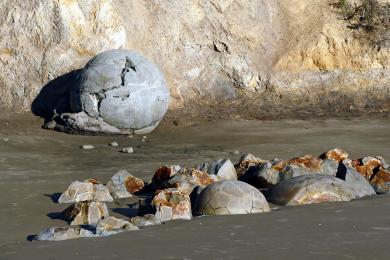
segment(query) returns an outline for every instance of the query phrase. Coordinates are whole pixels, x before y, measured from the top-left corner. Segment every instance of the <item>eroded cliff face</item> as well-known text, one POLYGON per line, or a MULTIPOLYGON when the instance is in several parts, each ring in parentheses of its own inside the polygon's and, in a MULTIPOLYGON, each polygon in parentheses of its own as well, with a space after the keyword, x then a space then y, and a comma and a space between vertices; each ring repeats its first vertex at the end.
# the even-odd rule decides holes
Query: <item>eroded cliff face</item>
POLYGON ((86 61, 99 52, 115 48, 125 48, 137 50, 158 64, 165 74, 173 97, 170 108, 172 113, 184 113, 190 115, 223 111, 250 117, 293 116, 297 114, 312 115, 335 115, 341 113, 382 112, 387 113, 390 107, 390 49, 387 40, 381 41, 380 46, 368 44, 360 40, 330 5, 330 1, 316 0, 311 1, 301 0, 277 1, 255 0, 174 0, 170 1, 144 0, 1 0, 0 5, 0 105, 1 111, 14 112, 29 110, 33 100, 47 82, 73 70, 83 67, 86 61))

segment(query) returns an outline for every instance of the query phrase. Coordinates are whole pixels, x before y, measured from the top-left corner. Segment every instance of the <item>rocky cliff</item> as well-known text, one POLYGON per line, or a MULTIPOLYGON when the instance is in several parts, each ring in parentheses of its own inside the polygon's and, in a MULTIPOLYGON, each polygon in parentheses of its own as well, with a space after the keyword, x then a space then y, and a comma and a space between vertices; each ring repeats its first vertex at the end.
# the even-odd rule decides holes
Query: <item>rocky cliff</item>
MULTIPOLYGON (((341 17, 339 11, 331 5, 332 1, 316 0, 281 0, 277 1, 257 0, 171 0, 167 1, 143 0, 1 0, 0 8, 0 109, 8 113, 30 110, 32 102, 45 84, 62 75, 84 66, 86 61, 99 52, 115 48, 125 48, 137 50, 158 64, 166 76, 172 97, 170 106, 171 114, 197 115, 224 112, 228 114, 259 118, 304 115, 333 115, 378 112, 387 114, 390 108, 390 34, 386 30, 372 42, 362 40, 361 33, 341 17)), ((390 2, 382 0, 383 6, 390 2)))

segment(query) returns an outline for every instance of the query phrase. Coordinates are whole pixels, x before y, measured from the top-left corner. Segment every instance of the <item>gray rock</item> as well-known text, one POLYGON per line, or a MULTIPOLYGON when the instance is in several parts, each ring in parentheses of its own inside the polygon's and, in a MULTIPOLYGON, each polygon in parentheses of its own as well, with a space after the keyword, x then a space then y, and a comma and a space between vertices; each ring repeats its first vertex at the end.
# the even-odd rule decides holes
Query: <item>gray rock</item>
POLYGON ((130 222, 134 225, 138 227, 138 228, 142 228, 148 226, 156 225, 161 224, 161 220, 159 218, 152 214, 147 214, 143 216, 137 216, 132 218, 130 222))
POLYGON ((71 132, 93 132, 113 134, 143 133, 152 132, 162 119, 168 108, 170 94, 163 75, 157 66, 136 52, 122 49, 117 49, 101 53, 89 61, 87 65, 79 73, 70 95, 70 107, 73 114, 60 115, 56 122, 56 129, 71 132))
POLYGON ((291 177, 289 174, 281 173, 278 167, 279 163, 282 163, 282 161, 278 159, 273 159, 273 160, 260 163, 249 167, 246 171, 240 178, 241 181, 247 182, 259 188, 267 188, 271 187, 275 185, 281 181, 291 177))
POLYGON ((365 177, 352 168, 345 165, 346 164, 340 163, 338 171, 336 175, 336 177, 337 177, 345 181, 349 187, 354 193, 357 199, 358 198, 364 197, 366 196, 375 195, 376 193, 374 189, 370 183, 364 178, 365 177))
POLYGON ((132 193, 134 193, 140 190, 144 187, 144 182, 141 180, 130 174, 125 170, 120 170, 122 171, 117 172, 108 182, 106 185, 111 195, 116 199, 127 198, 133 197, 132 193))
POLYGON ((80 202, 82 203, 77 203, 69 207, 62 212, 62 218, 66 221, 70 222, 71 225, 96 225, 100 219, 104 218, 109 216, 109 214, 106 204, 101 202, 80 202))
POLYGON ((137 227, 128 221, 127 221, 110 216, 111 217, 107 217, 100 220, 99 221, 96 226, 96 235, 99 236, 108 236, 117 234, 128 231, 139 230, 138 227, 137 227))
POLYGON ((79 227, 50 227, 34 237, 35 240, 42 241, 60 241, 73 239, 77 238, 88 237, 93 237, 95 236, 93 232, 89 230, 79 227))
POLYGON ((211 175, 215 175, 221 180, 237 180, 237 173, 233 164, 229 159, 222 159, 215 161, 211 162, 207 162, 196 166, 196 169, 209 173, 211 175))
POLYGON ((196 215, 221 215, 244 214, 258 213, 270 211, 269 205, 261 192, 249 184, 239 181, 221 181, 210 185, 203 190, 196 200, 194 211, 196 215))
POLYGON ((134 153, 134 151, 132 147, 126 147, 127 148, 123 148, 121 151, 122 153, 126 153, 130 154, 134 153))
POLYGON ((317 174, 315 175, 304 175, 292 178, 279 183, 273 188, 269 192, 267 199, 272 202, 279 205, 298 205, 336 201, 349 201, 357 197, 354 192, 346 182, 338 178, 330 176, 317 174))
POLYGON ((110 194, 106 186, 100 183, 95 180, 91 179, 92 180, 86 180, 82 182, 78 181, 73 182, 61 196, 58 200, 59 203, 72 203, 88 201, 98 201, 109 202, 114 201, 110 194))
POLYGON ((129 130, 119 129, 104 122, 102 118, 99 117, 97 118, 90 117, 88 114, 82 111, 78 113, 65 113, 58 115, 55 119, 56 125, 54 129, 58 131, 65 132, 73 134, 89 134, 87 133, 94 134, 127 134, 130 132, 129 130))

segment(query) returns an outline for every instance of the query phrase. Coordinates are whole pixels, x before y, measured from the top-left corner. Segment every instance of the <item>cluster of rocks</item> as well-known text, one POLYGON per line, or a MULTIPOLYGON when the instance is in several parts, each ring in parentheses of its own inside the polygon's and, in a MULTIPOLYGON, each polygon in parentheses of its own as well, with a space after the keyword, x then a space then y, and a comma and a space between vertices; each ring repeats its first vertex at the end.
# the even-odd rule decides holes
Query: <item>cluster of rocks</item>
POLYGON ((210 215, 224 215, 262 213, 271 211, 270 203, 278 205, 298 205, 338 201, 347 201, 372 195, 390 192, 390 167, 382 157, 368 157, 352 160, 348 158, 348 152, 335 148, 319 156, 306 155, 288 160, 274 159, 267 161, 250 154, 244 154, 235 166, 229 159, 203 163, 191 168, 183 168, 178 165, 163 166, 157 169, 150 183, 146 184, 141 180, 124 170, 118 171, 105 186, 94 179, 72 183, 59 199, 59 203, 75 203, 62 213, 64 219, 72 225, 67 228, 52 227, 36 236, 36 240, 61 240, 82 237, 106 236, 178 219, 189 220, 195 216, 210 215), (138 216, 125 220, 110 216, 105 202, 132 197, 135 193, 144 195, 138 204, 138 216))

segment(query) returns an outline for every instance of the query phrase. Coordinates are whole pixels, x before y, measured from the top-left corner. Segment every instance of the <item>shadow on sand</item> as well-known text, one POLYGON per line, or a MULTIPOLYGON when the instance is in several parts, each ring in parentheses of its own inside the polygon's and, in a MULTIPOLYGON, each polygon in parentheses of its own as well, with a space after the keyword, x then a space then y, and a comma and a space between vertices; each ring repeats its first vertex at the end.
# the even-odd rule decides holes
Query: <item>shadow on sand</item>
POLYGON ((70 112, 70 91, 72 87, 75 83, 77 79, 77 75, 82 70, 74 70, 55 79, 49 82, 43 87, 38 95, 33 102, 31 107, 31 111, 36 115, 41 117, 45 119, 45 123, 51 120, 56 113, 58 114, 70 112))

